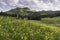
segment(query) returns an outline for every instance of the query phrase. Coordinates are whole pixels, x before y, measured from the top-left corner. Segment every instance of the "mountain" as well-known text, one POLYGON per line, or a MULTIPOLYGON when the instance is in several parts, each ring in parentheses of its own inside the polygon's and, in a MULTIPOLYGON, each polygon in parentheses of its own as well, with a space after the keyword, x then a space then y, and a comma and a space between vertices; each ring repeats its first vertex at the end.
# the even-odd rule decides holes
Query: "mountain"
POLYGON ((31 9, 28 8, 26 7, 24 8, 16 8, 8 11, 5 13, 11 14, 15 14, 21 12, 19 13, 25 12, 31 9))
POLYGON ((31 15, 33 12, 37 12, 34 10, 30 10, 29 8, 25 7, 23 8, 17 8, 4 12, 11 15, 15 15, 19 14, 23 16, 31 15))

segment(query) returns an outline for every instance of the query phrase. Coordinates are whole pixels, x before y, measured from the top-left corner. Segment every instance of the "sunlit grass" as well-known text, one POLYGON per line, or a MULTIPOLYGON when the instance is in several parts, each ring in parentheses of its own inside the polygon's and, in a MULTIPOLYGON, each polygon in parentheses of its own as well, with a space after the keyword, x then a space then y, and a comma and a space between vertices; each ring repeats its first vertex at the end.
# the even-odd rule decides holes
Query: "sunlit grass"
POLYGON ((36 21, 32 20, 23 20, 10 17, 0 17, 0 40, 60 40, 60 29, 59 28, 55 26, 51 26, 41 22, 42 21, 38 21, 34 20, 36 21))

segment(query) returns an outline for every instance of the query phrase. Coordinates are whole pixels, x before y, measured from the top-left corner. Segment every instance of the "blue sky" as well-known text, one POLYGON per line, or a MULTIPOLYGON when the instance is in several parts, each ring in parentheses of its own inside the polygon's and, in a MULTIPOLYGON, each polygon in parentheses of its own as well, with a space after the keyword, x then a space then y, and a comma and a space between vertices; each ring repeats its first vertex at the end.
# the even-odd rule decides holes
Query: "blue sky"
POLYGON ((40 10, 38 11, 43 10, 51 10, 55 11, 56 10, 60 10, 60 0, 0 0, 0 12, 2 10, 3 11, 7 11, 13 9, 17 7, 21 7, 19 8, 23 7, 27 7, 33 10, 38 10, 36 11, 40 10))

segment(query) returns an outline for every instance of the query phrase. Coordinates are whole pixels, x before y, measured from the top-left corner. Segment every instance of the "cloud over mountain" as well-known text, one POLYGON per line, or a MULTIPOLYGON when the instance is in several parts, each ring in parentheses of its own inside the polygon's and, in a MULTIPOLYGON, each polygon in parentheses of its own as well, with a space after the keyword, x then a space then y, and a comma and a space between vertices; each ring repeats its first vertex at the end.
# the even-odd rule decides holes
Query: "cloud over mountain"
POLYGON ((34 10, 60 10, 60 0, 0 0, 0 10, 3 10, 4 11, 12 9, 18 7, 27 7, 34 10))

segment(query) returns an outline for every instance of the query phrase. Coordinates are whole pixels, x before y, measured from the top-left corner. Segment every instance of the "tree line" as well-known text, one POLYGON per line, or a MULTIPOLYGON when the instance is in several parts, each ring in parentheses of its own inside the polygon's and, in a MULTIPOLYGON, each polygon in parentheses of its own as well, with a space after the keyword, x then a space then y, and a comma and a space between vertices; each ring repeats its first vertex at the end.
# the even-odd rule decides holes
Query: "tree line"
POLYGON ((41 11, 37 12, 27 11, 27 13, 24 9, 24 11, 21 10, 22 11, 17 10, 19 11, 16 11, 15 15, 14 13, 10 14, 6 13, 7 12, 2 12, 1 10, 0 15, 1 16, 7 16, 16 17, 17 19, 21 18, 22 19, 27 18, 29 20, 41 20, 43 18, 47 18, 47 17, 51 18, 55 17, 60 16, 60 11, 41 11))

